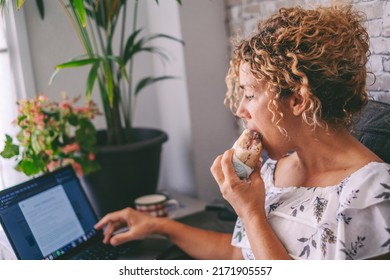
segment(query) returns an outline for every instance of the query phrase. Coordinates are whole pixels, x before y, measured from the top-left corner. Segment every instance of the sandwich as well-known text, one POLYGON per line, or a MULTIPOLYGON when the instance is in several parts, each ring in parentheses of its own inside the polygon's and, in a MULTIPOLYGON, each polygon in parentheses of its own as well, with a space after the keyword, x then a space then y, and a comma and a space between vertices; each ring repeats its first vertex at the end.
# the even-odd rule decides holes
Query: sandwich
POLYGON ((235 151, 233 158, 233 163, 236 170, 237 175, 241 178, 247 178, 256 166, 261 157, 262 149, 262 138, 261 134, 253 130, 245 129, 235 143, 233 147, 235 151))

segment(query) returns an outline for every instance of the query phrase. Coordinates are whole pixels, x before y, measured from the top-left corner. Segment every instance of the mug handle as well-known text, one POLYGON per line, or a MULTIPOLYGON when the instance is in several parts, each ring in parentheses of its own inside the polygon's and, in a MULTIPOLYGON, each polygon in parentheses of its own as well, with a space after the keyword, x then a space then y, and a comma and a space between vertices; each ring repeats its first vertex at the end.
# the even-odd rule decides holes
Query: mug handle
POLYGON ((176 212, 180 209, 180 205, 178 201, 175 199, 168 199, 170 200, 166 201, 166 206, 168 213, 168 217, 171 218, 175 218, 176 212))

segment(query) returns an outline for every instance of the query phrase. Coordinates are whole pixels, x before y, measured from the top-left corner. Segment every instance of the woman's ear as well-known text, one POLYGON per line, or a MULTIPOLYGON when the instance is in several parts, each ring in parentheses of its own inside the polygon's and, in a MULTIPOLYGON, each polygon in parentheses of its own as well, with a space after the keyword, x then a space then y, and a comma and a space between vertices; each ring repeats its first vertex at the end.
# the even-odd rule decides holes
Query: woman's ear
POLYGON ((294 116, 300 116, 307 108, 307 104, 308 104, 306 96, 305 96, 300 92, 295 92, 290 98, 290 105, 292 112, 294 116))

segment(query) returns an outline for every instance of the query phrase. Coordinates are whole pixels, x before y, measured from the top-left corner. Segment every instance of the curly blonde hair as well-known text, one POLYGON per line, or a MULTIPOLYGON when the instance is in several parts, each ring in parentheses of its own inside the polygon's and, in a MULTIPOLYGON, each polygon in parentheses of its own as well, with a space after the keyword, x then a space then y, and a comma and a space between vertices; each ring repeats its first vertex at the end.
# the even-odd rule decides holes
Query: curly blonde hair
POLYGON ((239 86, 239 67, 242 62, 248 62, 250 66, 250 71, 257 80, 262 80, 268 83, 268 92, 271 98, 268 108, 274 115, 273 121, 277 124, 284 117, 278 109, 279 100, 295 93, 301 94, 309 101, 309 105, 302 115, 303 120, 314 129, 318 126, 326 127, 331 126, 351 126, 353 115, 361 110, 368 100, 366 89, 366 65, 369 55, 369 36, 363 24, 365 18, 363 13, 354 11, 350 5, 341 7, 321 7, 311 10, 307 10, 300 7, 288 8, 283 8, 266 20, 259 23, 257 31, 247 39, 239 41, 235 46, 226 80, 228 91, 224 102, 235 114, 242 96, 239 86))

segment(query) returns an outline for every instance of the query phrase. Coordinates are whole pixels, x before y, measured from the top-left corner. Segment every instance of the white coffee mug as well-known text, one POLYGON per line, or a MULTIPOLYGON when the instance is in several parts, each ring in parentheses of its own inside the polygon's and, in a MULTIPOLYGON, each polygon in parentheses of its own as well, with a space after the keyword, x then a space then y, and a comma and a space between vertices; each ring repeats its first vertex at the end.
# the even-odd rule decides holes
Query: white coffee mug
POLYGON ((169 199, 168 195, 162 194, 151 194, 143 196, 135 199, 135 207, 138 211, 147 213, 152 216, 157 217, 173 217, 175 211, 179 209, 180 206, 178 201, 174 199, 169 199))

